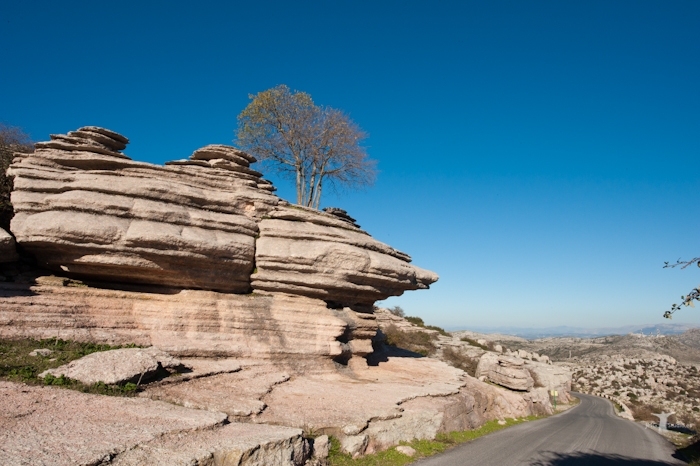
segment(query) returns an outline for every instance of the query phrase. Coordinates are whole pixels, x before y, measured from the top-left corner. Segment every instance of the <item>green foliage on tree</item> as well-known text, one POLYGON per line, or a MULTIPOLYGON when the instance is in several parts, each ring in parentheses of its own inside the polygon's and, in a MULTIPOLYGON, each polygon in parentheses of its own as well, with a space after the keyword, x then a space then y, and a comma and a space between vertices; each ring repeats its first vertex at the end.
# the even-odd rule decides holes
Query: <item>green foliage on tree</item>
POLYGON ((5 125, 0 123, 0 227, 9 231, 10 220, 14 214, 10 198, 10 194, 13 187, 12 178, 8 176, 6 172, 13 159, 15 153, 29 153, 34 150, 34 146, 28 135, 19 128, 5 125))
POLYGON ((297 204, 318 209, 323 189, 328 186, 356 189, 372 185, 376 176, 375 162, 369 159, 365 148, 360 144, 368 135, 343 112, 334 108, 315 105, 309 94, 297 91, 292 92, 285 84, 250 96, 251 101, 238 117, 237 145, 253 155, 265 165, 283 176, 296 180, 297 204))

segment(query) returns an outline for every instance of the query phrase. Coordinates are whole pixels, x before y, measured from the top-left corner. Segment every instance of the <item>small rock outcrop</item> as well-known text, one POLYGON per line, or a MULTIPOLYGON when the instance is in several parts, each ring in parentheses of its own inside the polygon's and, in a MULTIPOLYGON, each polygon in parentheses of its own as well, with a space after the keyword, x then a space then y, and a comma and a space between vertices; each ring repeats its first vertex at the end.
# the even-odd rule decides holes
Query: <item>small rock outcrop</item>
MULTIPOLYGON (((530 374, 524 366, 524 362, 521 358, 500 355, 496 357, 496 363, 488 366, 488 373, 487 378, 494 383, 498 384, 513 390, 524 391, 528 391, 534 387, 534 381, 530 374)), ((483 368, 481 374, 487 369, 483 368)))

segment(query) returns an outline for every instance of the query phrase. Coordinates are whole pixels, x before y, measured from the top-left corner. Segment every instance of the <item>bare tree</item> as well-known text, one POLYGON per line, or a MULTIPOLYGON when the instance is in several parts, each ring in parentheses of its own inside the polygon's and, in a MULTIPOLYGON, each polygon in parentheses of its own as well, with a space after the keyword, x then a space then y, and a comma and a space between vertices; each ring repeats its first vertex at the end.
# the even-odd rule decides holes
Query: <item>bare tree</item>
POLYGON ((308 93, 296 91, 292 93, 285 84, 250 96, 251 101, 238 117, 237 144, 283 176, 296 179, 297 204, 318 209, 324 186, 359 188, 373 184, 376 175, 375 162, 369 159, 365 148, 360 144, 368 135, 342 111, 330 107, 316 106, 308 93))
POLYGON ((14 213, 10 200, 10 194, 13 187, 12 178, 7 176, 6 172, 16 152, 27 153, 32 152, 34 148, 33 144, 28 135, 19 128, 10 126, 0 123, 0 228, 9 230, 10 221, 14 213))
MULTIPOLYGON (((671 319, 673 314, 683 306, 695 307, 693 301, 700 301, 700 286, 699 286, 688 293, 688 295, 681 296, 681 304, 673 304, 670 311, 665 311, 663 317, 671 319)), ((681 261, 680 259, 674 264, 665 263, 664 268, 674 268, 679 266, 682 270, 693 264, 697 264, 700 268, 700 256, 688 261, 681 261)))

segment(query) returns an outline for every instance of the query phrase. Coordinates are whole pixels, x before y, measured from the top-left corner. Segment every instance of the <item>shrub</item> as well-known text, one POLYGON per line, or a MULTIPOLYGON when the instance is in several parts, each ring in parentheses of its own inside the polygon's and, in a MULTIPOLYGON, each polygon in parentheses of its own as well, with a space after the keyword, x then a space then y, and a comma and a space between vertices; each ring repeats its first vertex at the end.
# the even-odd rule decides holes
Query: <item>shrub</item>
POLYGON ((422 318, 418 317, 410 316, 405 317, 405 319, 409 322, 420 327, 425 327, 425 324, 422 318))
POLYGON ((403 309, 399 306, 395 306, 392 308, 387 309, 394 315, 400 317, 404 317, 405 315, 405 313, 403 309))
POLYGON ((394 325, 388 325, 383 331, 386 336, 386 343, 392 346, 410 351, 426 356, 432 354, 436 349, 434 341, 437 337, 433 334, 426 332, 419 331, 405 332, 400 330, 394 325))
POLYGON ((477 341, 467 337, 463 337, 462 339, 461 337, 461 341, 469 343, 472 346, 478 347, 484 350, 488 350, 488 347, 484 345, 479 344, 477 341))
POLYGON ((443 353, 443 360, 454 367, 461 369, 471 376, 474 377, 476 373, 476 369, 478 364, 478 360, 465 355, 456 350, 448 346, 443 348, 442 355, 443 353))

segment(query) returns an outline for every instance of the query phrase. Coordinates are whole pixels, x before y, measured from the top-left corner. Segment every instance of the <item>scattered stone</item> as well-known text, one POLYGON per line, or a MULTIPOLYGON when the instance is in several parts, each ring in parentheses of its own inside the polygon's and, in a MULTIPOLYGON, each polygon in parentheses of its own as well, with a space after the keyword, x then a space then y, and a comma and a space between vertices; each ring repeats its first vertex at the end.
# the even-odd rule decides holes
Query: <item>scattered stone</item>
POLYGON ((36 349, 29 353, 29 356, 41 356, 45 357, 50 355, 54 352, 52 350, 44 348, 40 349, 36 349))
POLYGON ((409 446, 401 445, 403 446, 398 446, 395 448, 398 452, 408 456, 413 457, 417 452, 416 450, 409 446))
POLYGON ((325 460, 329 456, 331 444, 328 435, 322 435, 315 438, 313 442, 313 457, 321 460, 325 460))

